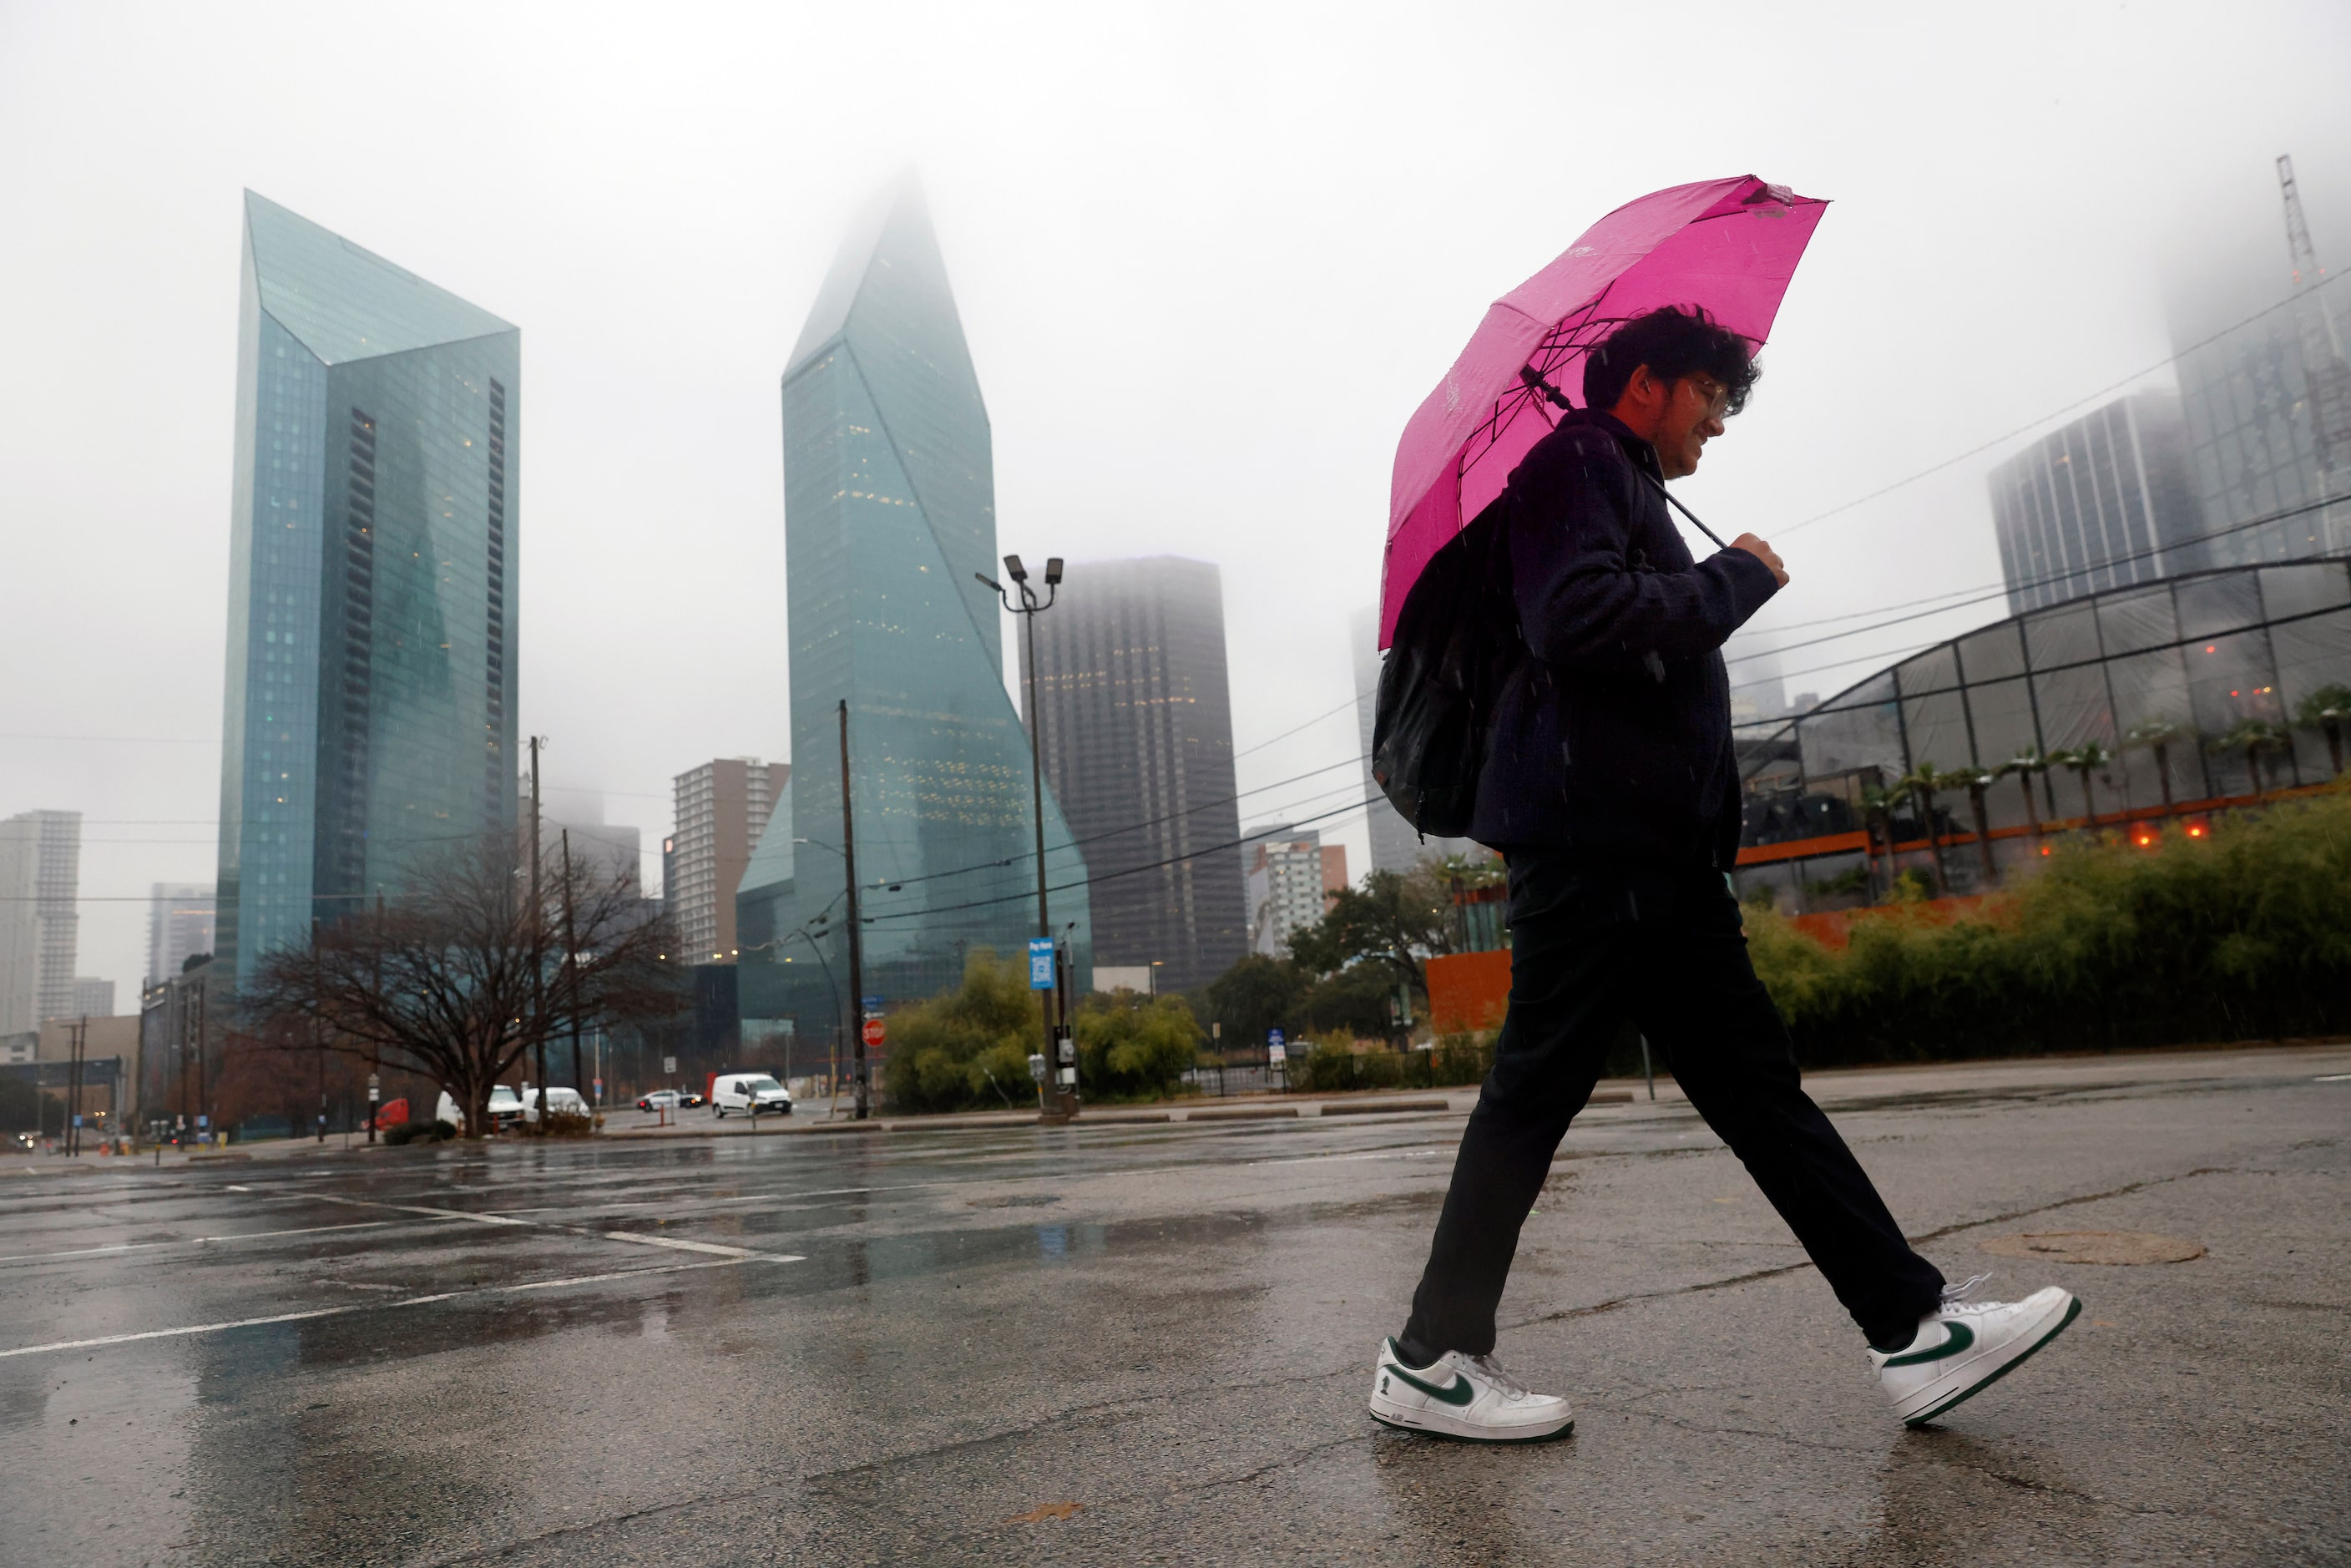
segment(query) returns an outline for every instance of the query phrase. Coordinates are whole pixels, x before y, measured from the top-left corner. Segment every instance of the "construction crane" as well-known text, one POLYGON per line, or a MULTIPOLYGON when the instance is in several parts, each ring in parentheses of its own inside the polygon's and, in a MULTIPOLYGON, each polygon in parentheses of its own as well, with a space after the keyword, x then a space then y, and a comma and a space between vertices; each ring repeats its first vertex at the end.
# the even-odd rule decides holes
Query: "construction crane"
POLYGON ((2294 311, 2302 351, 2316 455, 2322 471, 2333 472, 2339 465, 2351 468, 2351 367, 2346 365, 2330 311, 2316 292, 2325 277, 2315 257, 2289 156, 2281 154, 2275 161, 2282 189, 2296 302, 2294 311))

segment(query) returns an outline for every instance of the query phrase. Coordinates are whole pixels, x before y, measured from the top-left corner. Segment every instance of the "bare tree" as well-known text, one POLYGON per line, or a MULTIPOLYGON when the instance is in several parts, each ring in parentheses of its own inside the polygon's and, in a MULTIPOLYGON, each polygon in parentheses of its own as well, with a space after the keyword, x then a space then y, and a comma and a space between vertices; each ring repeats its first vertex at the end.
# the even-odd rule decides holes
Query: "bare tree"
POLYGON ((462 1108, 469 1138, 486 1132, 489 1090, 519 1059, 575 1026, 590 1028, 664 1016, 678 1007, 664 922, 647 917, 632 882, 622 873, 598 879, 583 865, 542 867, 543 902, 534 909, 522 852, 502 839, 476 844, 419 866, 402 896, 317 928, 308 944, 271 954, 244 999, 246 1016, 281 1038, 311 1038, 283 1026, 297 1019, 317 1026, 327 1049, 411 1069, 440 1082, 462 1108), (568 965, 563 910, 567 896, 575 936, 568 965))

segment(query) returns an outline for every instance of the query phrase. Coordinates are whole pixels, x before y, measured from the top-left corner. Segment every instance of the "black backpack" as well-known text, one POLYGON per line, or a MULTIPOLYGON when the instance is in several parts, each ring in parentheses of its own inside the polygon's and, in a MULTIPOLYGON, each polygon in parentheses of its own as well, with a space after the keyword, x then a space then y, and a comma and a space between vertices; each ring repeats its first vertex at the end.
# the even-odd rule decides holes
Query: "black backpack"
POLYGON ((1378 684, 1372 774, 1398 812, 1425 838, 1464 836, 1470 825, 1491 716, 1503 683, 1521 654, 1522 638, 1510 586, 1507 496, 1496 499, 1433 556, 1405 599, 1378 684))

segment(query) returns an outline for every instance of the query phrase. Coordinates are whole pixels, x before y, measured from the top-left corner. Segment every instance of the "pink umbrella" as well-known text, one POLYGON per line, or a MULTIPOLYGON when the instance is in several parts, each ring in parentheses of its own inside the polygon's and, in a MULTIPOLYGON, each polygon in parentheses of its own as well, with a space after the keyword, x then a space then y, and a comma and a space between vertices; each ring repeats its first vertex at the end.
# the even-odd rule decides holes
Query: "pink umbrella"
POLYGON ((1664 305, 1703 306, 1724 325, 1760 344, 1766 339, 1789 281, 1826 204, 1748 175, 1675 187, 1641 198, 1610 213, 1546 268, 1491 306, 1476 335, 1407 424, 1395 458, 1382 591, 1380 646, 1388 646, 1405 598, 1432 556, 1499 494, 1518 461, 1555 423, 1549 398, 1525 372, 1579 402, 1584 354, 1626 319, 1664 305))

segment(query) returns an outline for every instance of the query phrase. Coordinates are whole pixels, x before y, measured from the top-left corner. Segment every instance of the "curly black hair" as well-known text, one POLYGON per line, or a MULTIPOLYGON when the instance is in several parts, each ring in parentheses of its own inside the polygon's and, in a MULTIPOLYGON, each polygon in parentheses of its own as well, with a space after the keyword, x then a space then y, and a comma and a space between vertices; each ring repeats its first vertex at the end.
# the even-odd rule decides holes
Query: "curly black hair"
POLYGON ((1670 384, 1692 374, 1704 373, 1727 389, 1729 415, 1740 413, 1761 372, 1750 340, 1719 324, 1704 308, 1666 306, 1628 319, 1590 352, 1584 367, 1583 388, 1587 407, 1604 412, 1614 408, 1635 370, 1646 364, 1656 376, 1670 384))

